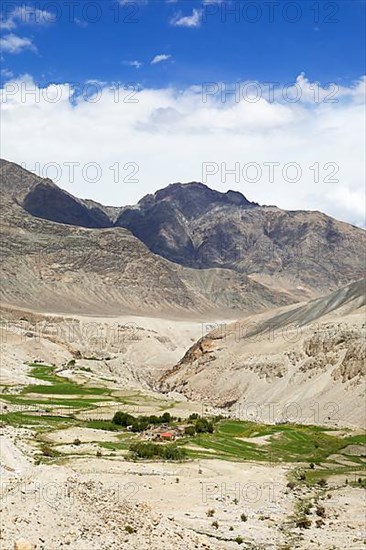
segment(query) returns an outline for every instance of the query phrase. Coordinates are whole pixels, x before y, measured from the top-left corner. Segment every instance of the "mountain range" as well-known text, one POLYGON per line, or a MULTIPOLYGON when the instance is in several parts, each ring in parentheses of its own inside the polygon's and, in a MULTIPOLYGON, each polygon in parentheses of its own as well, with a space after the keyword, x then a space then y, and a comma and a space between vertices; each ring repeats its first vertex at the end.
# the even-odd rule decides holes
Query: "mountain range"
POLYGON ((249 201, 238 191, 218 192, 200 183, 174 183, 152 195, 145 196, 134 206, 104 206, 94 201, 78 199, 49 180, 41 178, 16 164, 1 159, 0 164, 3 232, 2 245, 2 276, 1 295, 4 303, 53 310, 84 312, 98 309, 105 313, 142 311, 191 312, 231 314, 236 311, 249 312, 281 306, 319 296, 363 277, 365 261, 365 233, 363 229, 335 220, 320 212, 286 211, 274 206, 263 206, 249 201))

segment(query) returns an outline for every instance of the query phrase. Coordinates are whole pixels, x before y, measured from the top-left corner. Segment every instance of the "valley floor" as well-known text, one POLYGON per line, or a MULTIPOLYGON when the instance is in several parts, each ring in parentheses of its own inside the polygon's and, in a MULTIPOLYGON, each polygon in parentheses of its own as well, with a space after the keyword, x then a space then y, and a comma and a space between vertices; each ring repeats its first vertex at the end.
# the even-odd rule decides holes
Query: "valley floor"
POLYGON ((114 333, 107 329, 113 321, 104 319, 98 325, 103 334, 89 333, 89 340, 79 320, 72 338, 65 338, 62 330, 72 322, 54 319, 42 326, 43 320, 12 318, 3 327, 2 357, 4 364, 0 400, 1 424, 0 449, 2 513, 0 543, 3 550, 60 550, 179 549, 324 550, 360 550, 366 543, 365 519, 366 435, 362 429, 294 423, 261 423, 229 416, 229 412, 174 393, 160 393, 155 383, 158 376, 183 356, 185 350, 202 335, 202 324, 181 323, 178 330, 173 321, 148 321, 114 320, 124 337, 115 341, 114 333), (163 446, 174 445, 185 452, 184 460, 141 460, 132 455, 130 448, 133 443, 150 441, 147 431, 135 432, 111 422, 116 411, 126 412, 135 417, 168 413, 173 417, 166 429, 171 431, 195 423, 191 414, 214 420, 214 433, 185 434, 173 443, 156 443, 163 446))

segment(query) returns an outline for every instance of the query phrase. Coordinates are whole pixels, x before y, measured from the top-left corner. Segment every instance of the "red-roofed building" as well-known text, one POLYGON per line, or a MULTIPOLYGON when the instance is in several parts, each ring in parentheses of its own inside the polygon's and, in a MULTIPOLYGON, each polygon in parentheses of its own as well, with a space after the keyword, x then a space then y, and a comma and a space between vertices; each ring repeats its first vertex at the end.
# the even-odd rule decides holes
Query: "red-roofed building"
POLYGON ((168 440, 172 440, 174 437, 174 435, 170 432, 164 432, 160 434, 160 439, 165 441, 168 440))

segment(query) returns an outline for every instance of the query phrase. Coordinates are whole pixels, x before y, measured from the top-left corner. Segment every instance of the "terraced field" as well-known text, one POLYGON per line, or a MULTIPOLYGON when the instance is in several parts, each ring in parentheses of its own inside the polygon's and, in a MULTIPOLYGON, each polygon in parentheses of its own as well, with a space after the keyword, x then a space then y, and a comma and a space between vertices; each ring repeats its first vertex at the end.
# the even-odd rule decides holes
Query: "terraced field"
MULTIPOLYGON (((95 456, 96 452, 110 458, 122 455, 128 459, 131 444, 143 439, 143 434, 130 432, 112 422, 113 410, 130 410, 131 406, 142 407, 147 400, 159 412, 165 410, 174 413, 175 402, 143 395, 138 392, 124 394, 101 385, 92 384, 89 380, 82 384, 77 383, 55 373, 55 366, 34 363, 30 365, 30 376, 44 383, 14 388, 4 386, 0 398, 7 403, 0 418, 3 423, 18 427, 30 428, 35 435, 33 443, 38 461, 55 461, 77 456, 95 456), (75 441, 71 437, 61 449, 56 437, 62 430, 78 430, 88 435, 87 441, 83 442, 83 435, 75 441), (100 435, 93 440, 93 430, 100 430, 100 435), (111 411, 108 418, 106 410, 111 411), (46 443, 48 452, 44 453, 46 443)), ((317 483, 321 479, 333 476, 357 475, 363 484, 366 476, 366 433, 354 433, 344 429, 342 434, 319 426, 291 424, 269 425, 223 418, 216 418, 214 433, 203 433, 179 438, 175 444, 184 448, 188 459, 217 459, 242 462, 247 461, 278 464, 283 463, 293 464, 297 478, 309 484, 317 483), (299 477, 299 471, 306 473, 299 477)), ((172 428, 180 425, 184 420, 173 416, 172 428)))

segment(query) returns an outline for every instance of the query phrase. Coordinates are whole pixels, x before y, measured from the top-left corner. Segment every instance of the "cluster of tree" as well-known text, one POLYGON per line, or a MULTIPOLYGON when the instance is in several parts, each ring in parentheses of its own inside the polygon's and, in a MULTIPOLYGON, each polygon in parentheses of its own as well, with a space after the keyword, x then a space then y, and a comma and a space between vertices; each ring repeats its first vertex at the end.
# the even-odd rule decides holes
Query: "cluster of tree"
POLYGON ((160 444, 155 444, 151 442, 139 442, 131 445, 129 449, 132 454, 133 458, 137 458, 150 459, 158 457, 167 460, 183 460, 186 456, 186 452, 184 448, 179 447, 175 444, 168 444, 164 445, 160 444))
POLYGON ((188 435, 193 436, 197 433, 214 433, 214 425, 213 421, 200 417, 195 414, 189 416, 189 420, 195 420, 194 424, 185 428, 185 434, 188 435))
POLYGON ((170 413, 166 412, 160 416, 152 415, 135 417, 127 412, 117 411, 114 416, 112 422, 117 425, 124 427, 131 426, 131 430, 134 432, 141 432, 146 430, 150 425, 169 424, 172 419, 170 413))

